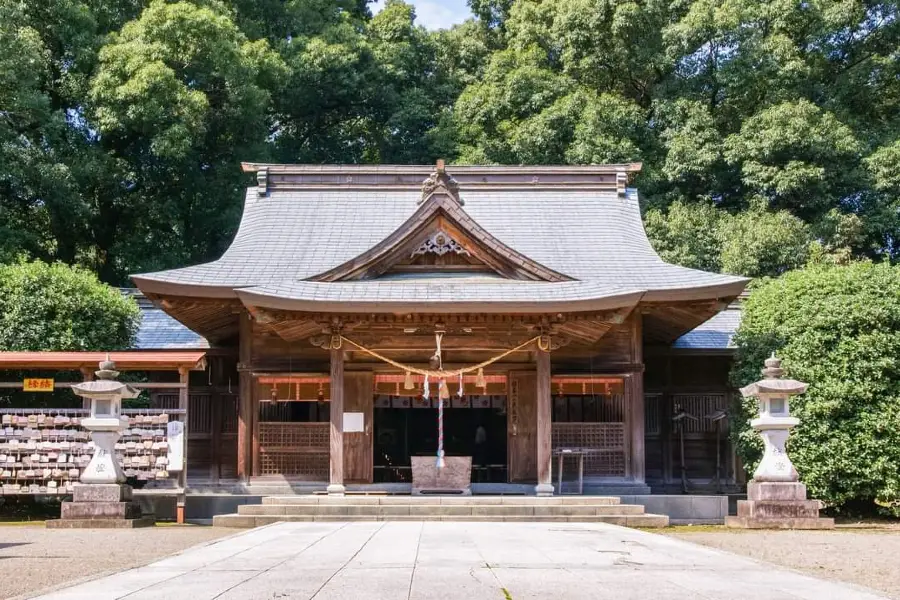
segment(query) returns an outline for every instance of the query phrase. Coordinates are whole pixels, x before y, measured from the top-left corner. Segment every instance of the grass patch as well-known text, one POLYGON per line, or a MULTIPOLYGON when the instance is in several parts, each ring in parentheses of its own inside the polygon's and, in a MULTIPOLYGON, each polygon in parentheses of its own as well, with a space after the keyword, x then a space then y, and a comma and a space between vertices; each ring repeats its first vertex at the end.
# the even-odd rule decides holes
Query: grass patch
POLYGON ((42 520, 18 521, 4 521, 0 520, 0 527, 35 526, 45 526, 46 521, 42 520))
POLYGON ((710 533, 733 532, 740 532, 745 530, 728 528, 723 525, 672 525, 664 529, 658 531, 662 533, 710 533))

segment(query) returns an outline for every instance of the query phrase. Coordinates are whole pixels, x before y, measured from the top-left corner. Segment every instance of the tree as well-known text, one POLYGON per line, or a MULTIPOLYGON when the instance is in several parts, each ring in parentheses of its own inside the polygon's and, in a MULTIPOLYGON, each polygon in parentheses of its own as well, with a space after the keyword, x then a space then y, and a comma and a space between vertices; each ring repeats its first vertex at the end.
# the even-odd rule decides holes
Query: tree
POLYGON ((666 262, 692 268, 710 271, 719 271, 721 267, 722 241, 718 232, 721 220, 725 216, 712 203, 706 202, 690 204, 677 201, 668 207, 667 213, 656 209, 647 212, 645 216, 645 228, 649 239, 657 252, 666 262))
POLYGON ((774 212, 765 210, 763 203, 757 203, 747 211, 724 217, 720 223, 718 235, 722 241, 722 246, 720 259, 722 272, 753 277, 774 276, 803 266, 808 258, 811 241, 809 228, 802 220, 785 210, 774 212))
POLYGON ((59 264, 32 262, 0 266, 0 351, 120 350, 132 347, 136 337, 140 319, 140 311, 133 299, 124 297, 119 291, 100 282, 95 275, 83 269, 59 264))
MULTIPOLYGON (((654 208, 645 215, 645 226, 649 239, 662 258, 668 262, 688 267, 751 277, 774 276, 802 266, 807 262, 813 242, 809 228, 803 221, 784 210, 775 212, 766 210, 764 201, 756 201, 749 211, 732 214, 721 211, 709 202, 686 204, 676 200, 665 213, 654 208)), ((822 260, 839 250, 822 248, 820 253, 822 260)))
MULTIPOLYGON (((736 341, 738 348, 732 382, 740 387, 758 379, 762 361, 774 351, 782 360, 789 376, 811 384, 807 393, 791 402, 791 410, 801 421, 789 440, 790 455, 812 497, 821 498, 836 509, 873 511, 877 504, 894 506, 894 513, 900 512, 900 370, 900 267, 864 262, 843 266, 816 266, 790 272, 777 279, 764 280, 757 285, 746 302, 736 341)), ((760 456, 761 444, 747 422, 756 412, 756 403, 748 399, 734 420, 737 448, 751 472, 760 456)))
MULTIPOLYGON (((771 211, 784 211, 801 220, 822 248, 848 250, 851 257, 896 258, 900 233, 900 206, 890 184, 893 147, 900 135, 900 71, 895 54, 900 38, 900 7, 894 2, 827 0, 811 3, 692 0, 685 2, 613 2, 609 0, 520 1, 512 4, 472 3, 484 27, 493 32, 496 46, 480 79, 470 81, 455 103, 453 125, 461 162, 578 164, 614 160, 641 160, 645 167, 636 182, 656 220, 674 203, 708 202, 731 216, 750 209, 763 198, 771 211), (847 228, 854 230, 852 244, 847 245, 847 228)), ((750 265, 737 265, 737 270, 760 271, 750 265)))

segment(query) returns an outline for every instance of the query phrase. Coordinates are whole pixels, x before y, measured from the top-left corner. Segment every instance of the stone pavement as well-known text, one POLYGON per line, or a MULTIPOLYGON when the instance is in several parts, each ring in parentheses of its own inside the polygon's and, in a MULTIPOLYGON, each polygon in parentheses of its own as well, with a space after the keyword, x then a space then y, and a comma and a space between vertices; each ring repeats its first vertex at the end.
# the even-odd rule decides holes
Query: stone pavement
POLYGON ((40 597, 46 600, 169 599, 273 600, 277 599, 406 600, 642 599, 813 600, 872 600, 882 597, 860 588, 827 582, 730 554, 660 535, 603 524, 543 523, 382 522, 282 523, 254 529, 188 550, 144 567, 132 569, 40 597))

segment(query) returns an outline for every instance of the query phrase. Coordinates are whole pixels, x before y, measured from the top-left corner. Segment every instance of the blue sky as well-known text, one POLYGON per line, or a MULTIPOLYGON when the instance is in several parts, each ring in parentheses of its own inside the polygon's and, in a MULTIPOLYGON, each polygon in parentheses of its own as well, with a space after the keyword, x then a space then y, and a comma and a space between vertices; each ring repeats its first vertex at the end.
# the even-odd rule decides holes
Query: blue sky
MULTIPOLYGON (((430 29, 448 28, 454 24, 461 23, 471 15, 466 0, 405 0, 410 4, 414 5, 417 17, 416 22, 430 29)), ((370 6, 374 15, 383 8, 385 0, 378 0, 370 6)))

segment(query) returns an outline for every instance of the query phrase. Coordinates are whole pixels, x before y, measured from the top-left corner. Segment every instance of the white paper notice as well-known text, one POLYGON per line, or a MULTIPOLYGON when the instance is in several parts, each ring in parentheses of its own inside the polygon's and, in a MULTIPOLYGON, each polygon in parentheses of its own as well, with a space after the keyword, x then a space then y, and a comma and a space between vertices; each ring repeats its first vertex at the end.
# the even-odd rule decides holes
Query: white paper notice
POLYGON ((184 456, 184 424, 179 421, 170 421, 167 423, 168 461, 167 470, 172 471, 179 471, 183 470, 184 456))
POLYGON ((345 412, 343 415, 343 432, 347 433, 364 432, 364 413, 360 412, 345 412))

